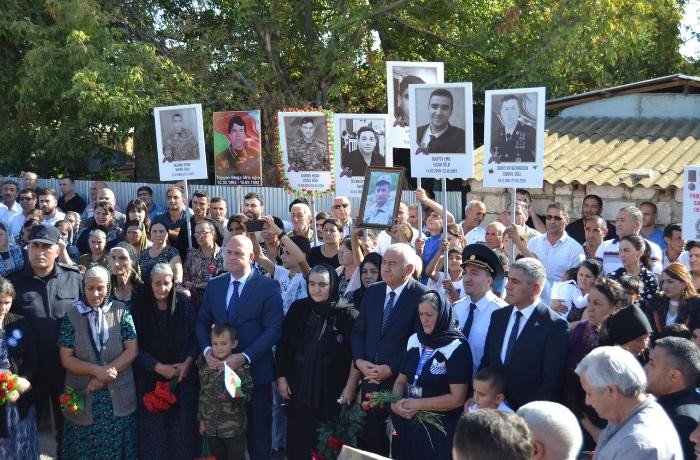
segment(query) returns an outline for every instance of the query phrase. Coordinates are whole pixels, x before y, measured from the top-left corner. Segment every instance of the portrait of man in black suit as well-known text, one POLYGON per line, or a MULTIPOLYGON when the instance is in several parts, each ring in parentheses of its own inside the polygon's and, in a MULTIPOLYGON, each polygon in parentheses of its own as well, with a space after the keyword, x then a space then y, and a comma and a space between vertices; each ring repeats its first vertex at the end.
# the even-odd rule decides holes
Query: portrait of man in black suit
POLYGON ((521 101, 516 95, 510 94, 504 96, 500 103, 498 112, 492 112, 491 131, 491 154, 496 163, 507 162, 536 162, 536 130, 527 120, 521 106, 521 101))
MULTIPOLYGON (((418 127, 416 141, 423 153, 431 154, 436 153, 466 153, 465 130, 450 123, 450 118, 453 114, 455 97, 450 89, 442 88, 432 89, 427 104, 429 123, 418 127)), ((416 110, 424 110, 421 106, 417 105, 416 110)), ((416 104, 422 103, 417 96, 416 104)))
POLYGON ((540 297, 546 278, 545 268, 539 260, 532 258, 522 258, 512 264, 506 289, 506 301, 509 305, 493 312, 487 334, 480 368, 492 367, 503 372, 506 377, 506 401, 514 410, 531 401, 540 400, 556 401, 559 396, 563 381, 569 342, 568 323, 541 302, 540 297))

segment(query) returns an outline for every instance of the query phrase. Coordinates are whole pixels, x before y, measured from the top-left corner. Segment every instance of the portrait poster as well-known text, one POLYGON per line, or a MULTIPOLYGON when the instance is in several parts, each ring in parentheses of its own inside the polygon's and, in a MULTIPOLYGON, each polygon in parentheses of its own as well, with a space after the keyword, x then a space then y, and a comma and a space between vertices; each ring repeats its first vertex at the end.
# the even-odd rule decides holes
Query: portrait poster
POLYGON ((410 130, 411 144, 410 155, 411 173, 413 177, 450 178, 473 178, 473 117, 472 84, 468 82, 426 85, 410 85, 409 93, 410 105, 410 130))
POLYGON ((237 111, 213 112, 215 185, 234 185, 262 186, 262 169, 260 123, 260 110, 250 110, 248 111, 237 111))
POLYGON ((484 172, 484 186, 489 187, 524 188, 543 188, 545 101, 545 87, 535 88, 496 90, 485 91, 484 172))
POLYGON ((401 198, 401 187, 403 183, 404 168, 387 168, 367 167, 360 205, 360 212, 358 226, 368 228, 386 229, 391 226, 397 213, 401 198))
POLYGON ((306 194, 319 194, 333 191, 334 182, 333 147, 331 141, 333 119, 332 112, 323 110, 310 110, 308 111, 294 111, 278 112, 278 137, 279 161, 282 183, 291 193, 306 194))
POLYGON ((408 89, 411 84, 436 84, 444 82, 444 62, 415 62, 387 61, 387 88, 388 114, 391 125, 389 131, 389 148, 410 148, 410 133, 409 128, 410 120, 409 97, 408 89))
POLYGON ((684 167, 683 213, 682 218, 682 238, 688 241, 693 240, 700 240, 700 166, 689 166, 684 167))
POLYGON ((366 171, 367 167, 391 167, 393 159, 392 150, 387 148, 387 115, 379 114, 335 114, 334 119, 335 139, 335 153, 334 151, 336 195, 359 198, 362 194, 366 171))
POLYGON ((200 179, 208 179, 201 104, 158 107, 154 108, 154 114, 160 181, 170 181, 200 179))

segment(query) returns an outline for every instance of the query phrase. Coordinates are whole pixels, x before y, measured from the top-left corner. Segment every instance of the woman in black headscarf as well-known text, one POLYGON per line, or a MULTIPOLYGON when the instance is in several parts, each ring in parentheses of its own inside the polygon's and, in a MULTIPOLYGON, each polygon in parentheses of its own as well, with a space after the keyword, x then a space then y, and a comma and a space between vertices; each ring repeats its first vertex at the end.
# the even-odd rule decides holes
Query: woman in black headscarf
POLYGON ((456 424, 462 412, 472 375, 472 358, 469 346, 461 332, 453 327, 452 309, 445 297, 436 291, 428 291, 421 299, 418 310, 421 326, 418 331, 409 338, 402 366, 393 388, 393 393, 403 398, 390 406, 394 414, 393 420, 399 436, 399 450, 402 460, 419 459, 451 459, 453 438, 456 424), (429 425, 425 427, 411 421, 418 410, 434 411, 442 415, 440 419, 446 430, 446 434, 429 425))
POLYGON ((352 298, 356 307, 359 309, 366 289, 371 283, 382 281, 381 272, 382 256, 376 253, 372 252, 366 255, 359 266, 361 283, 359 288, 352 292, 352 298))
POLYGON ((194 361, 200 352, 195 335, 195 313, 187 297, 174 289, 174 272, 168 263, 157 263, 151 269, 149 281, 150 285, 144 288, 133 309, 134 321, 139 337, 139 352, 134 367, 138 400, 138 457, 144 459, 178 459, 187 460, 197 457, 200 445, 197 431, 197 409, 199 385, 198 374, 194 361), (143 395, 154 390, 157 381, 178 381, 175 391, 177 403, 167 411, 149 412, 144 403, 143 395))
POLYGON ((277 385, 282 398, 287 400, 288 424, 286 454, 289 460, 308 459, 317 443, 317 429, 319 424, 333 418, 340 410, 339 402, 351 404, 355 397, 360 374, 352 365, 350 336, 358 311, 351 305, 341 307, 337 304, 339 296, 336 270, 325 264, 313 266, 308 279, 308 297, 295 301, 291 306, 284 320, 282 337, 277 346, 276 359, 277 385))

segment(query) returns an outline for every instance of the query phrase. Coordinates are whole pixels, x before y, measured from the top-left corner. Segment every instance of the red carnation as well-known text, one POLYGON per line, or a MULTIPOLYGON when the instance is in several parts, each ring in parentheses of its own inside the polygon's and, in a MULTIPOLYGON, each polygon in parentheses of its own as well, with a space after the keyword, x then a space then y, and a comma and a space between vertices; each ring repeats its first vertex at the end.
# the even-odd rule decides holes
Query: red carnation
POLYGON ((332 436, 328 438, 326 442, 327 446, 333 449, 341 449, 344 444, 344 440, 336 438, 332 436))
POLYGON ((61 406, 65 406, 67 404, 71 401, 71 396, 67 394, 62 394, 59 398, 59 402, 61 406))

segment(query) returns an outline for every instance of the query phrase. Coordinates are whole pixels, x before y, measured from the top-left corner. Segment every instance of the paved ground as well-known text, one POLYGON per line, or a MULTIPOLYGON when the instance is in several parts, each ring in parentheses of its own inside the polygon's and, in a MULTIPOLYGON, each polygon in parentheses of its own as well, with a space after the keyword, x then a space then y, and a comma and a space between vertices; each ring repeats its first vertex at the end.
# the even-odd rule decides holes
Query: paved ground
POLYGON ((56 449, 55 436, 52 431, 49 423, 44 423, 39 427, 39 431, 38 435, 39 439, 40 456, 40 460, 51 460, 55 458, 56 449))

